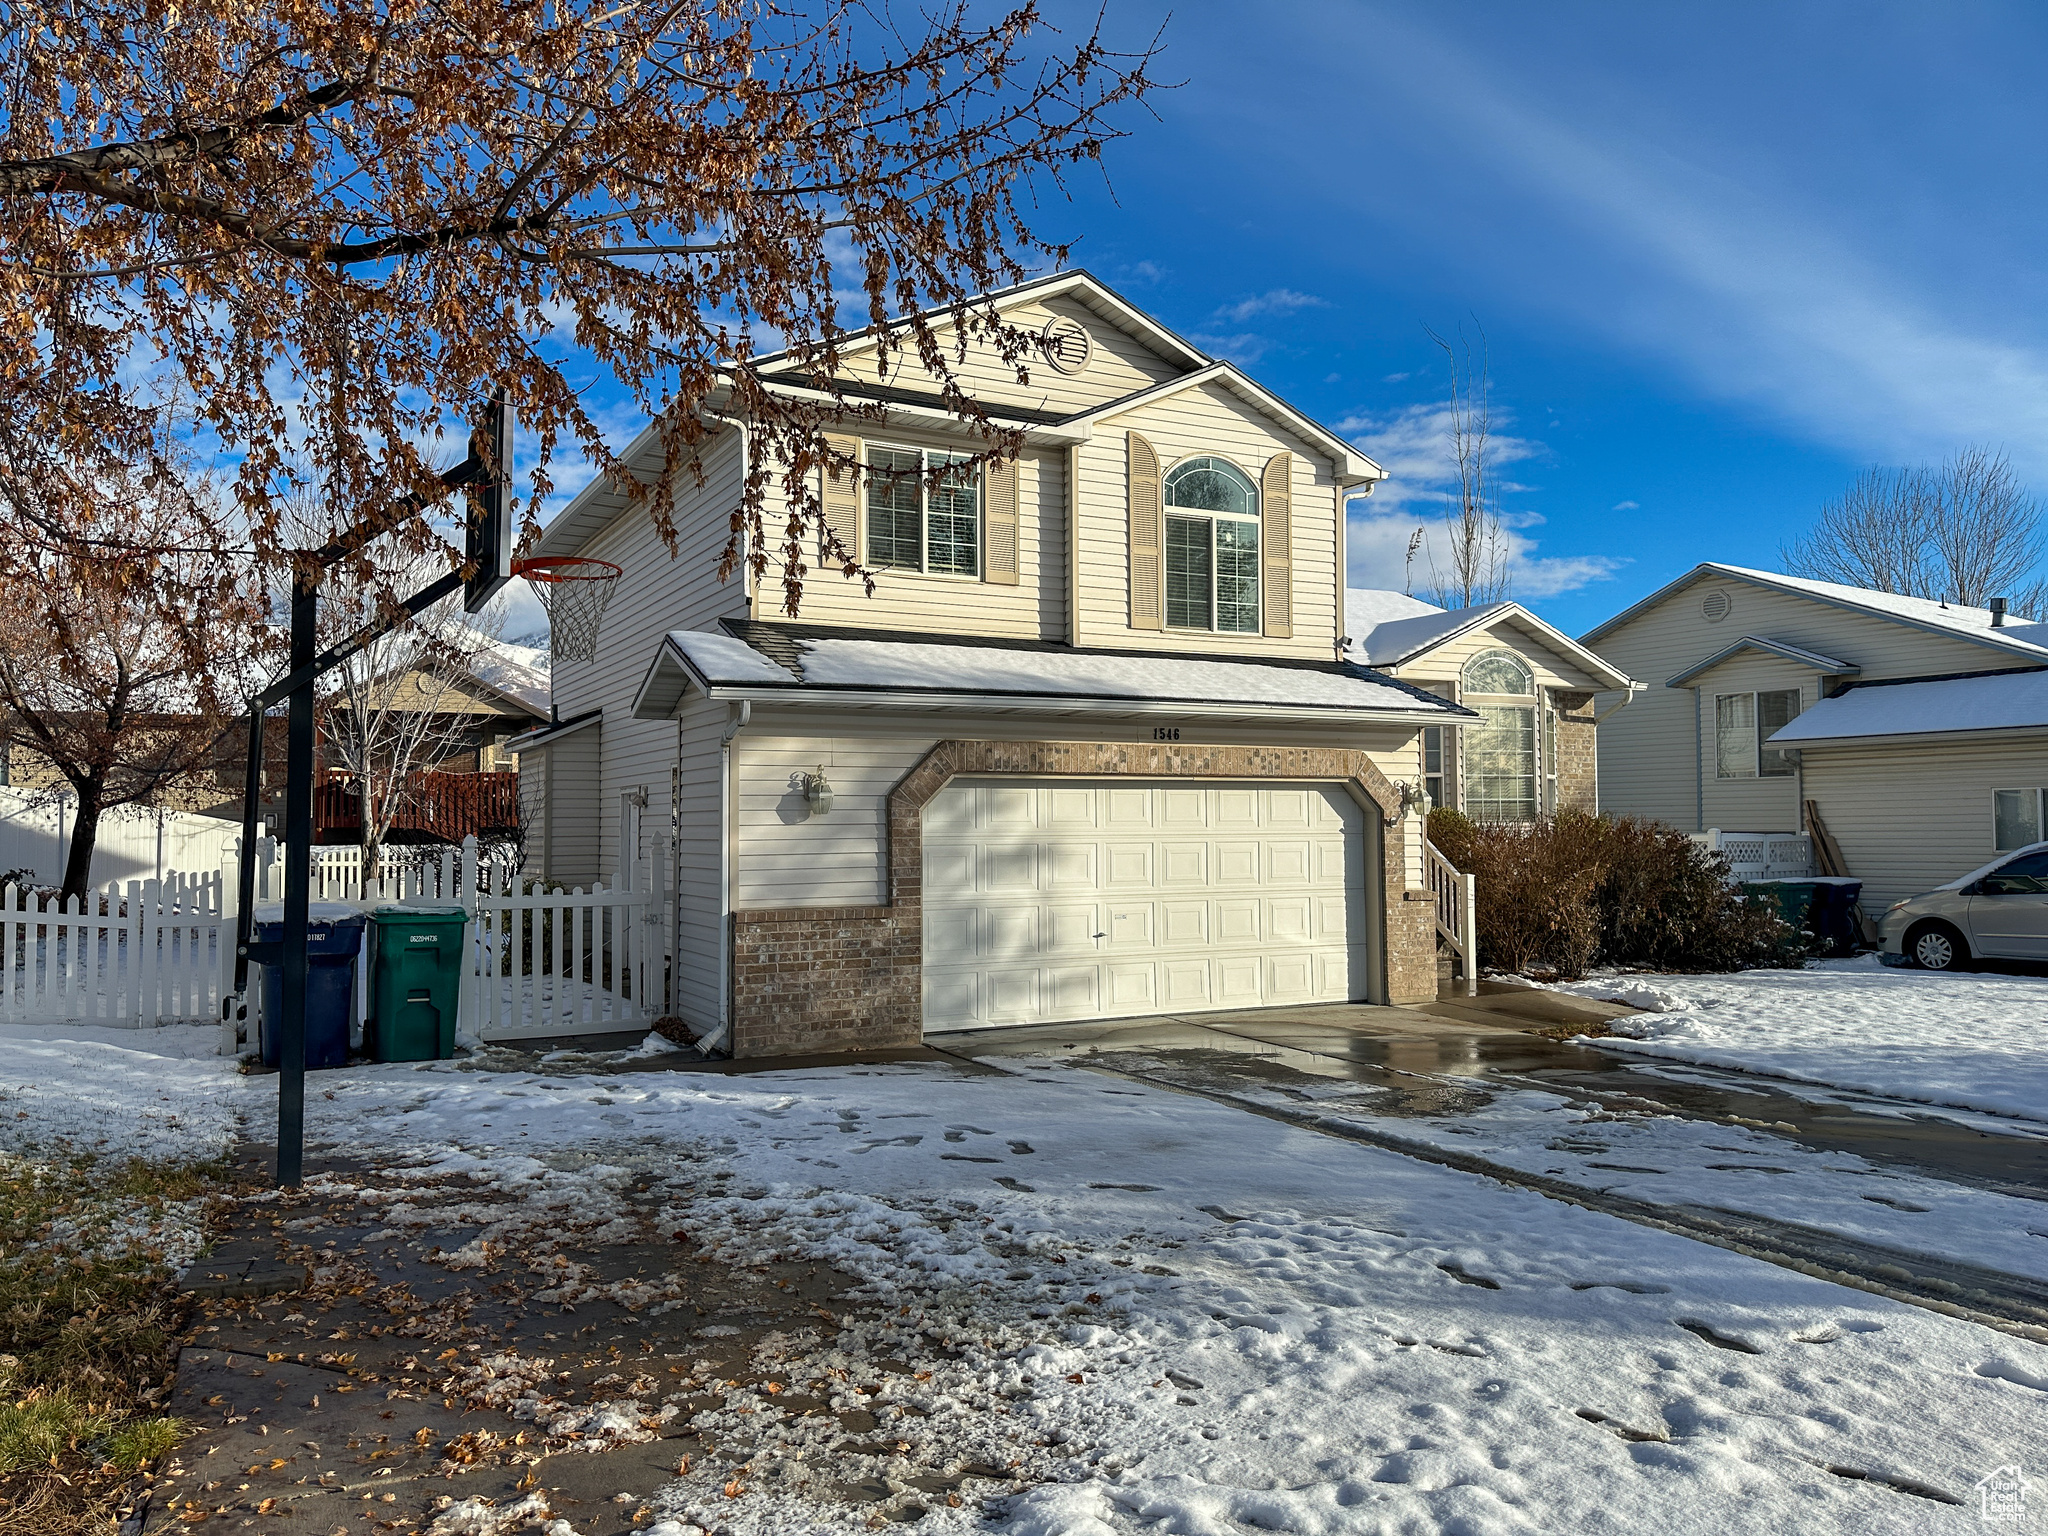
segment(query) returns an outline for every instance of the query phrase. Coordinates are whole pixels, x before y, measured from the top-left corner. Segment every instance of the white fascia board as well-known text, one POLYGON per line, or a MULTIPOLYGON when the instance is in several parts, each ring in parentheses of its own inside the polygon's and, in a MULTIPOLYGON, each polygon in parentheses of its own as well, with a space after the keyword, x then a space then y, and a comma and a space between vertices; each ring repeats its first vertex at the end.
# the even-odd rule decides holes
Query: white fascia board
MULTIPOLYGON (((768 388, 777 394, 807 402, 831 405, 850 404, 877 407, 885 422, 901 422, 969 430, 973 424, 963 417, 945 408, 896 401, 851 399, 843 400, 822 389, 768 380, 768 388)), ((1050 446, 1063 446, 1088 441, 1092 434, 1088 426, 1030 424, 1014 420, 1026 443, 1050 446)), ((999 421, 1005 420, 1001 407, 988 407, 989 415, 999 421)))
POLYGON ((1783 743, 1784 747, 1803 751, 1831 747, 1934 746, 1952 744, 1984 743, 1989 739, 2001 740, 2031 734, 2048 738, 2048 724, 2030 723, 2006 726, 1988 726, 1965 730, 1943 730, 1919 732, 1888 732, 1791 740, 1783 743))
POLYGON ((713 702, 780 703, 799 701, 813 706, 906 711, 977 710, 985 712, 1151 716, 1166 714, 1302 722, 1339 723, 1348 717, 1358 722, 1423 726, 1477 718, 1461 708, 1375 711, 1349 706, 1291 706, 1254 703, 1076 697, 1055 695, 907 693, 875 690, 761 687, 713 684, 704 691, 713 702))

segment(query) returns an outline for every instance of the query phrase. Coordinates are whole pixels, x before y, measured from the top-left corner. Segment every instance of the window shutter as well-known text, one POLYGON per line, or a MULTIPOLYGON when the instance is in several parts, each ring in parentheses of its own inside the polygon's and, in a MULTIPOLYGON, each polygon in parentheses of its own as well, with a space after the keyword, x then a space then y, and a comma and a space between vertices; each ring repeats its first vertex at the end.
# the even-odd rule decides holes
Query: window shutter
POLYGON ((1283 452, 1269 460, 1263 472, 1261 492, 1262 562, 1264 589, 1264 634, 1269 637, 1290 638, 1292 634, 1292 605, 1291 510, 1292 454, 1283 452))
POLYGON ((1150 443, 1137 432, 1128 432, 1128 479, 1130 583, 1130 624, 1133 629, 1163 629, 1163 513, 1159 457, 1150 443))
POLYGON ((983 470, 985 543, 982 580, 989 583, 1019 585, 1019 463, 1014 460, 990 461, 983 470))
MULTIPOLYGON (((825 522, 837 535, 857 563, 863 560, 862 519, 858 472, 829 467, 824 471, 823 504, 825 522)), ((826 434, 823 439, 826 448, 835 455, 857 462, 861 459, 863 444, 858 437, 826 434)))

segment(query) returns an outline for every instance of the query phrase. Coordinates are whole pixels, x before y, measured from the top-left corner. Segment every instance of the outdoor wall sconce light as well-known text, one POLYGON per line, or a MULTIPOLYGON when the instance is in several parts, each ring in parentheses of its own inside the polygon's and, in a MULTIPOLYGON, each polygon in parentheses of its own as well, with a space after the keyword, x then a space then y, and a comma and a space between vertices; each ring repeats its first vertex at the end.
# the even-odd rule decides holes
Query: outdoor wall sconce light
POLYGON ((807 774, 802 777, 802 792, 812 816, 823 817, 831 811, 834 801, 834 793, 821 765, 815 774, 807 774))

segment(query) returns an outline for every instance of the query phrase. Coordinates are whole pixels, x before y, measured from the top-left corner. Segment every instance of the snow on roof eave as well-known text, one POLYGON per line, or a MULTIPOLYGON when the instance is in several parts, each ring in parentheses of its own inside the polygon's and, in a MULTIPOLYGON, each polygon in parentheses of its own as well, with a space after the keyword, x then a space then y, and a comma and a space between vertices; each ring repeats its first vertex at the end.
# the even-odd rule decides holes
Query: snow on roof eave
POLYGON ((537 746, 550 745, 554 741, 601 721, 603 712, 600 708, 558 723, 549 723, 511 738, 501 744, 502 750, 515 753, 530 750, 537 746))
MULTIPOLYGON (((1206 367, 1211 358, 1081 267, 1030 279, 1006 289, 995 290, 968 300, 969 305, 986 300, 993 302, 998 312, 1033 300, 1078 292, 1086 305, 1136 335, 1169 361, 1190 369, 1206 367)), ((866 350, 876 345, 881 333, 871 325, 841 340, 841 355, 866 350)), ((952 313, 949 305, 919 311, 926 321, 943 320, 952 313)), ((784 360, 793 354, 788 349, 754 359, 757 367, 784 360)), ((888 321, 881 331, 898 332, 912 322, 905 316, 888 321)))
POLYGON ((1175 377, 1063 419, 1062 426, 1092 425, 1111 416, 1115 416, 1208 382, 1219 381, 1229 386, 1256 407, 1327 450, 1337 466, 1340 486, 1388 478, 1385 470, 1330 429, 1310 418, 1226 361, 1216 361, 1190 373, 1175 377))
POLYGON ((1829 592, 1818 591, 1796 579, 1715 562, 1704 562, 1581 636, 1580 643, 1590 645, 1675 594, 1710 575, 1740 580, 1828 605, 1894 622, 1923 632, 1947 636, 2009 652, 2039 657, 2048 654, 2048 645, 2005 634, 1987 624, 1981 630, 1939 624, 1871 602, 1861 602, 1829 592))
POLYGON ((1825 674, 1837 676, 1853 676, 1861 674, 1859 665, 1766 637, 1744 636, 1718 652, 1667 680, 1665 687, 1680 688, 1743 650, 1756 650, 1812 666, 1825 674))
MULTIPOLYGON (((1939 744, 1949 741, 1963 742, 1989 736, 2004 737, 2027 733, 2048 734, 2048 719, 2040 722, 1974 726, 1947 726, 1928 729, 1874 730, 1851 734, 1784 739, 1782 745, 1800 749, 1906 741, 1916 744, 1939 744)), ((1777 732, 1768 741, 1777 742, 1782 739, 1777 732)))
MULTIPOLYGON (((1632 679, 1604 659, 1548 624, 1518 603, 1511 601, 1479 608, 1453 611, 1446 617, 1462 618, 1460 623, 1437 634, 1397 656, 1371 656, 1369 666, 1401 666, 1478 628, 1507 619, 1527 624, 1562 653, 1586 669, 1598 681, 1615 690, 1627 690, 1634 686, 1632 679)), ((1381 629, 1405 623, 1420 623, 1427 615, 1410 620, 1394 620, 1375 628, 1374 635, 1381 629)))

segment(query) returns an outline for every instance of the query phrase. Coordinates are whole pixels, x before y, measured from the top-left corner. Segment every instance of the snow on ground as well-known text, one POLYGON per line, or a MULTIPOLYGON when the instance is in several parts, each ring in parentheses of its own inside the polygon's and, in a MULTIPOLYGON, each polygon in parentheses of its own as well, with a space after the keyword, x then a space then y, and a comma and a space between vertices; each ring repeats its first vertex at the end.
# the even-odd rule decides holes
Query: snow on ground
MULTIPOLYGON (((903 1308, 949 1307, 952 1369, 905 1392, 890 1430, 907 1446, 1000 1424, 1039 1448, 1041 1484, 1002 1499, 991 1526, 973 1501, 925 1515, 924 1531, 1086 1536, 1153 1530, 1208 1536, 1254 1528, 1300 1532, 1918 1532, 1979 1529, 1971 1486, 2000 1465, 2029 1460, 2048 1399, 2048 1349, 1509 1188, 1077 1067, 1022 1062, 1007 1076, 916 1066, 753 1074, 556 1076, 432 1064, 316 1074, 307 1103, 312 1135, 516 1193, 546 1169, 550 1200, 580 1177, 598 1192, 623 1164, 675 1168, 726 1193, 695 1195, 675 1213, 734 1261, 786 1256, 830 1260, 903 1308)), ((272 1079, 232 1077, 230 1064, 171 1055, 138 1065, 149 1035, 57 1045, 0 1037, 0 1080, 13 1086, 48 1070, 36 1093, 9 1088, 17 1138, 150 1115, 151 1137, 209 1150, 223 1113, 266 1114, 272 1079)), ((739 1536, 860 1529, 867 1516, 798 1493, 802 1423, 763 1432, 741 1498, 684 1478, 655 1499, 671 1536, 714 1522, 739 1536)), ((752 1410, 705 1425, 724 1439, 774 1420, 752 1410)))
POLYGON ((1629 974, 1564 985, 1555 989, 1652 1008, 1651 1014, 1616 1021, 1606 1047, 1935 1104, 2048 1121, 2048 977, 1969 972, 1949 974, 1885 967, 1873 956, 1815 963, 1804 970, 1764 970, 1697 976, 1629 974))

